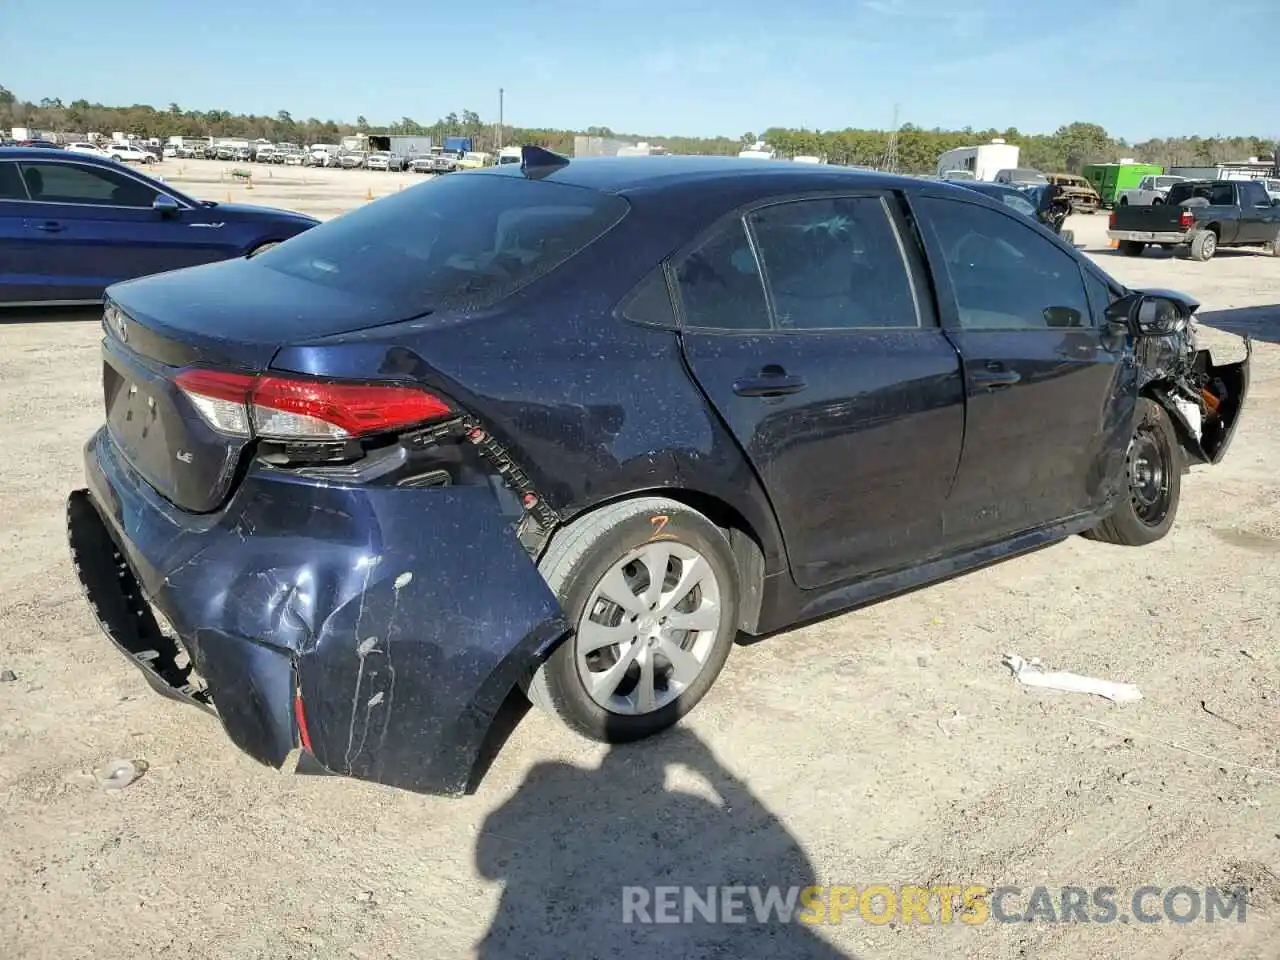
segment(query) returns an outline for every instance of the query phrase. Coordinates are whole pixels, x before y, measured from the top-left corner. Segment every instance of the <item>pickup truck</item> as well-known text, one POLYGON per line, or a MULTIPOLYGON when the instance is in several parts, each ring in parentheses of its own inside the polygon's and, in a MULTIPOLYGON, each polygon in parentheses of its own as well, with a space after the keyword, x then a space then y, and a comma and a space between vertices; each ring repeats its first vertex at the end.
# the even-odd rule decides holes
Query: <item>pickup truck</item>
POLYGON ((1115 204, 1119 206, 1132 205, 1156 205, 1164 203, 1169 190, 1178 183, 1186 182, 1187 178, 1175 175, 1149 175, 1143 177, 1137 187, 1122 190, 1117 193, 1115 204))
POLYGON ((1263 246, 1272 256, 1280 256, 1280 200, 1272 200, 1261 183, 1254 181, 1201 180, 1178 183, 1171 188, 1164 203, 1156 205, 1125 205, 1115 208, 1110 215, 1108 237, 1117 242, 1119 252, 1129 256, 1141 256, 1148 245, 1155 244, 1167 249, 1185 250, 1193 260, 1208 261, 1220 247, 1263 246))

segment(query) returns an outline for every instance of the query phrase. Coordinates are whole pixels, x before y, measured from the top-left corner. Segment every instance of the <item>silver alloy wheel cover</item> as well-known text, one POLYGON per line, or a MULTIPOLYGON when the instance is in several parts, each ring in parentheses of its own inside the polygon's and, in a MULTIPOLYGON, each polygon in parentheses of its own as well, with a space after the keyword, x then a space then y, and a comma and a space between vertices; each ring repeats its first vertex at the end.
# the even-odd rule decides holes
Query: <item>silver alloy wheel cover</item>
POLYGON ((579 678, 592 701, 613 714, 644 715, 664 708, 692 685, 706 666, 723 618, 720 586, 710 563, 697 551, 685 544, 666 540, 650 542, 631 551, 615 562, 594 586, 577 625, 574 652, 579 678), (617 626, 607 626, 592 618, 603 599, 623 609, 617 626), (648 574, 648 583, 638 595, 628 582, 623 571, 634 562, 642 565, 648 574), (592 670, 587 657, 599 651, 611 651, 615 660, 604 669, 592 670), (671 559, 678 561, 679 579, 669 591, 663 588, 671 559), (639 667, 639 677, 626 694, 616 693, 627 677, 633 663, 639 667), (657 667, 661 666, 665 689, 657 688, 657 667), (676 610, 690 600, 696 601, 696 608, 686 611, 676 610))

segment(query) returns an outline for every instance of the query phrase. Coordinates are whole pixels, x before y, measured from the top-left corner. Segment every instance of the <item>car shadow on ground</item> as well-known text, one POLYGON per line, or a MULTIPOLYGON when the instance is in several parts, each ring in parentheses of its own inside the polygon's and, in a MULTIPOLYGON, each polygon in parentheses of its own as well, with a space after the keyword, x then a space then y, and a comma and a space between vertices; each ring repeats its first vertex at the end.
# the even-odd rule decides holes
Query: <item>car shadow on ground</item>
POLYGON ((1201 325, 1210 327, 1240 336, 1248 336, 1256 340, 1272 343, 1280 343, 1280 304, 1255 306, 1213 311, 1199 311, 1196 316, 1201 325))
POLYGON ((800 921, 801 903, 789 922, 779 922, 776 912, 757 914, 772 887, 783 900, 817 882, 814 868, 795 837, 692 731, 679 726, 642 744, 612 747, 595 769, 557 761, 536 764, 510 799, 488 816, 477 834, 475 860, 478 873, 504 885, 499 907, 475 954, 480 958, 649 957, 710 957, 847 958, 851 956, 827 943, 815 926, 800 921), (697 777, 682 776, 680 789, 668 786, 671 768, 683 768, 697 777), (728 915, 740 919, 723 922, 726 896, 730 898, 728 915), (681 888, 659 901, 661 887, 681 888), (697 892, 697 904, 685 897, 685 887, 697 892))

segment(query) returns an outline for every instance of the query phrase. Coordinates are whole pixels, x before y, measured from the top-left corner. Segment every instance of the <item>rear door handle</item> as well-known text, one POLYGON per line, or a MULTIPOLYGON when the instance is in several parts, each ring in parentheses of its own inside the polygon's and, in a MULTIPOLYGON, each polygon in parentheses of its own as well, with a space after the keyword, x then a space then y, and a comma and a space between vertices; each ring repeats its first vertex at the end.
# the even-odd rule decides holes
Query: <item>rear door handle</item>
POLYGON ((736 395, 744 397, 775 397, 796 394, 807 388, 807 382, 799 377, 787 374, 781 367, 770 365, 763 368, 758 375, 739 379, 733 383, 733 390, 736 395))
POLYGON ((65 229, 64 225, 58 222, 49 221, 37 224, 37 229, 46 232, 60 232, 65 229))

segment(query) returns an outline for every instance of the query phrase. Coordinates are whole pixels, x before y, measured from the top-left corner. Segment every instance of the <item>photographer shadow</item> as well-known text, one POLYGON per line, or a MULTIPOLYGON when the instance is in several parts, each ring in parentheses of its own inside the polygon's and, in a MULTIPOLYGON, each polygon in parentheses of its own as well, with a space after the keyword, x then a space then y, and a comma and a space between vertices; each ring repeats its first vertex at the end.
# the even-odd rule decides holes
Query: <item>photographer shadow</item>
POLYGON ((663 957, 848 958, 797 917, 806 912, 797 900, 791 922, 779 921, 777 912, 757 913, 772 887, 781 900, 816 882, 813 868, 794 837, 691 731, 678 727, 637 747, 614 746, 595 770, 555 761, 536 765, 513 796, 485 820, 477 840, 475 859, 479 873, 504 885, 499 908, 476 953, 480 958, 663 957), (670 766, 681 766, 698 775, 709 790, 668 789, 665 780, 670 766), (745 887, 727 911, 723 909, 729 887, 745 887), (679 887, 679 893, 658 901, 660 887, 679 887), (693 891, 702 905, 686 907, 686 889, 693 891), (707 903, 715 917, 707 919, 707 903))

